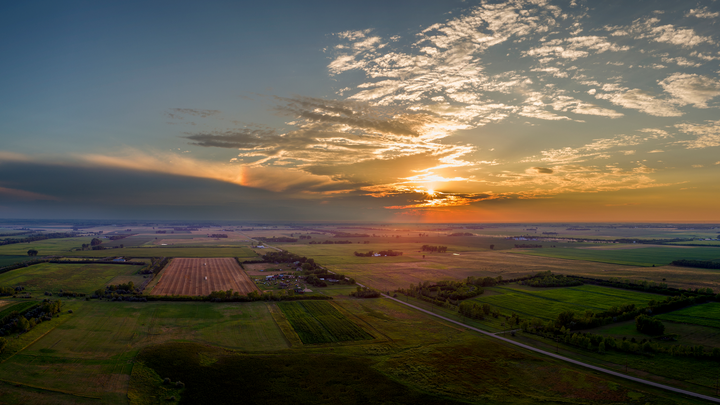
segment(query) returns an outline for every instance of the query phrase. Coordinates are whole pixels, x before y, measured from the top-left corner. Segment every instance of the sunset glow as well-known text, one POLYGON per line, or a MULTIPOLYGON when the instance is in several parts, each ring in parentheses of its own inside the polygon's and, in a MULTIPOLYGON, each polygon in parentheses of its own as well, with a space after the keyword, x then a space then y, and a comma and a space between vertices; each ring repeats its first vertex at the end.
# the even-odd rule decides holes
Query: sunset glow
MULTIPOLYGON (((188 9, 178 10, 168 20, 167 35, 126 36, 135 14, 114 14, 98 6, 96 13, 107 21, 100 33, 118 47, 110 60, 94 58, 103 48, 88 38, 74 36, 66 27, 95 32, 84 19, 69 25, 61 17, 29 22, 23 29, 54 33, 53 47, 31 37, 13 45, 2 77, 5 106, 0 126, 3 142, 0 157, 0 204, 8 215, 24 217, 44 207, 61 213, 80 204, 111 216, 162 211, 161 206, 186 207, 190 214, 211 206, 217 215, 244 218, 250 212, 270 219, 290 208, 307 220, 332 218, 396 220, 398 210, 414 213, 443 209, 464 215, 459 206, 482 211, 484 220, 496 221, 531 210, 547 221, 566 221, 588 214, 603 222, 633 217, 636 209, 658 220, 671 216, 684 221, 719 220, 713 201, 718 194, 720 123, 718 119, 720 40, 715 30, 720 11, 714 2, 686 3, 646 2, 512 1, 413 5, 420 11, 411 18, 395 8, 393 23, 382 23, 361 11, 345 25, 332 18, 309 29, 292 19, 276 26, 239 26, 229 17, 240 10, 212 11, 231 39, 208 32, 195 39, 180 28, 195 15, 188 9), (85 176, 94 171, 104 173, 102 178, 127 188, 130 173, 173 190, 117 206, 115 200, 80 200, 79 184, 71 180, 79 171, 85 176), (25 55, 54 55, 55 64, 33 64, 25 55), (61 171, 67 175, 49 185, 39 180, 61 171), (195 51, 211 62, 184 63, 195 51), (256 44, 239 41, 262 29, 256 44), (603 210, 592 209, 584 202, 587 194, 603 210), (563 202, 563 210, 554 209, 548 200, 563 202), (694 209, 681 209, 683 202, 692 202, 694 209), (169 65, 178 71, 158 73, 169 65), (161 59, 155 50, 168 49, 161 59), (192 191, 180 187, 192 183, 192 191)), ((75 19, 72 8, 57 7, 55 13, 75 19)), ((86 178, 92 185, 105 180, 86 178)))

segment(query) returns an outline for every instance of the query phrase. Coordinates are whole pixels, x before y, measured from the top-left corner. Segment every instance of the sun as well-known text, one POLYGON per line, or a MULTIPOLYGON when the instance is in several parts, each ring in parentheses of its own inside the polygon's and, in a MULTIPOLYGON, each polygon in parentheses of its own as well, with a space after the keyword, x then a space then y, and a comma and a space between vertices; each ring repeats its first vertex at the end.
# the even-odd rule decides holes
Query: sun
POLYGON ((433 196, 435 195, 435 191, 433 189, 429 189, 427 192, 428 195, 432 197, 433 196))

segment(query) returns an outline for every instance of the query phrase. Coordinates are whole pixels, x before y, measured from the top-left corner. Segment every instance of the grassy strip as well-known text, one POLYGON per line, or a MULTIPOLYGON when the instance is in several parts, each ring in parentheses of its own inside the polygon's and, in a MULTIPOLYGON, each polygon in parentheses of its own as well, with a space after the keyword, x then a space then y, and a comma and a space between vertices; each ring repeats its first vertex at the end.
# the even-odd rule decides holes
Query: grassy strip
POLYGON ((707 303, 705 304, 688 307, 675 311, 657 316, 658 319, 682 323, 692 324, 717 328, 720 328, 720 303, 707 303))
POLYGON ((302 341, 291 325, 288 320, 280 309, 273 303, 267 303, 268 309, 275 322, 278 326, 291 347, 299 347, 303 345, 302 341))

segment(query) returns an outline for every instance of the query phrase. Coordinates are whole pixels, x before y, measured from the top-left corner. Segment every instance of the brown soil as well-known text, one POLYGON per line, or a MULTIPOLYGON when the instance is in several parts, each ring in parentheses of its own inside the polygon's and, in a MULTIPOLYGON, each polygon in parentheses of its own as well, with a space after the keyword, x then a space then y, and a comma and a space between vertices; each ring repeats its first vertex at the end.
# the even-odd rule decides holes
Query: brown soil
POLYGON ((245 294, 257 290, 254 283, 245 273, 234 258, 175 258, 164 270, 160 281, 153 289, 150 295, 176 295, 197 296, 208 295, 214 291, 225 291, 230 289, 241 294, 245 294))

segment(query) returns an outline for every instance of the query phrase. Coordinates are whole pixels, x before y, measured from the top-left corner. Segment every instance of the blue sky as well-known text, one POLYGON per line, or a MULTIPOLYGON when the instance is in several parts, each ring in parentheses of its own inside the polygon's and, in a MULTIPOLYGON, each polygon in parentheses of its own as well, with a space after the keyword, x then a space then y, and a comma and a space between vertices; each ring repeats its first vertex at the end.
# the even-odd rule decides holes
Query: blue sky
POLYGON ((0 51, 4 55, 0 79, 0 206, 6 217, 147 217, 172 212, 172 216, 234 219, 492 221, 533 220, 719 220, 710 201, 718 196, 719 145, 720 39, 716 33, 720 6, 717 2, 519 1, 503 2, 458 1, 336 2, 54 2, 2 5, 0 51), (104 183, 145 196, 121 201, 104 183), (78 169, 106 173, 102 178, 87 177, 78 185, 78 169), (80 188, 98 189, 92 197, 78 198, 80 188), (199 190, 214 198, 197 202, 199 190), (138 174, 146 180, 136 187, 138 174))

